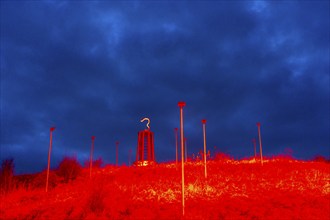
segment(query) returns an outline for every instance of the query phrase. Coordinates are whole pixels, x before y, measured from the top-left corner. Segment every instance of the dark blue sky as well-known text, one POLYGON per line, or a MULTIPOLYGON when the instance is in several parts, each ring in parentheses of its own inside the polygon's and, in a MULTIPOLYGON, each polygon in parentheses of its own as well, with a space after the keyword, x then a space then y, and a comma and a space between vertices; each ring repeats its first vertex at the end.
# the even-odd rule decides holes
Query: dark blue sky
POLYGON ((175 160, 174 128, 179 126, 179 114, 178 101, 184 101, 188 104, 184 109, 188 154, 199 152, 203 145, 201 118, 207 118, 207 146, 229 154, 236 158, 253 156, 253 145, 250 139, 258 137, 256 121, 261 122, 264 156, 284 153, 286 148, 292 148, 293 156, 299 159, 310 159, 319 154, 328 157, 330 152, 329 59, 329 1, 211 1, 207 2, 147 1, 77 1, 49 1, 1 1, 1 158, 14 157, 17 173, 37 172, 46 168, 49 143, 49 127, 56 126, 53 136, 52 167, 56 167, 64 155, 76 155, 81 162, 88 160, 92 135, 96 135, 95 146, 95 158, 102 157, 105 163, 115 163, 115 141, 120 140, 119 163, 127 163, 129 148, 135 156, 138 131, 145 128, 145 123, 138 122, 144 117, 150 117, 152 130, 155 134, 155 151, 157 161, 175 160))

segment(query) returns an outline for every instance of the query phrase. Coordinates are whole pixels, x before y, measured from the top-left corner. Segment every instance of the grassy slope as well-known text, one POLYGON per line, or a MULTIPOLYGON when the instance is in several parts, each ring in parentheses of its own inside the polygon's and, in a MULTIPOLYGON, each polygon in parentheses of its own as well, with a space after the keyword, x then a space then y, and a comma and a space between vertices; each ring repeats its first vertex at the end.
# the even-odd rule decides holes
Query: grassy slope
MULTIPOLYGON (((196 163, 189 163, 185 166, 186 213, 185 218, 191 219, 328 219, 330 212, 330 163, 289 161, 285 160, 270 160, 262 166, 258 163, 244 163, 250 161, 209 161, 208 166, 208 180, 204 179, 204 169, 202 164, 196 163)), ((43 188, 31 190, 21 189, 16 190, 1 198, 0 219, 129 219, 181 219, 181 171, 173 164, 161 164, 154 167, 107 167, 103 169, 96 170, 92 179, 90 181, 88 170, 84 170, 83 174, 76 180, 68 184, 59 185, 52 189, 46 194, 43 188)))

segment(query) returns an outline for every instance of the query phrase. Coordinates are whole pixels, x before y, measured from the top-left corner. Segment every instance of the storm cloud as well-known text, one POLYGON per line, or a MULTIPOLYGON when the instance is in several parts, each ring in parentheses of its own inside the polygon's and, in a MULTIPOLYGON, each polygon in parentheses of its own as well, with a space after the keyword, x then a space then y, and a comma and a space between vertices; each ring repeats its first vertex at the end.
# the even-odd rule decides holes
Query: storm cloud
POLYGON ((64 155, 76 155, 82 163, 89 158, 91 136, 95 135, 95 157, 102 157, 107 165, 115 162, 115 142, 120 141, 119 164, 127 163, 129 149, 136 150, 137 132, 146 127, 139 119, 148 116, 151 120, 151 129, 155 134, 155 154, 158 162, 175 160, 174 128, 179 126, 179 114, 178 101, 185 101, 188 105, 184 108, 185 132, 187 139, 188 154, 197 153, 203 146, 201 118, 207 119, 207 148, 227 153, 236 158, 249 157, 254 154, 251 140, 258 136, 256 122, 260 121, 264 150, 264 154, 269 156, 283 153, 288 148, 292 149, 294 158, 309 159, 316 155, 330 156, 329 40, 329 1, 257 1, 235 2, 137 1, 76 1, 72 2, 62 1, 1 1, 1 159, 11 157, 15 158, 16 172, 23 173, 40 171, 46 168, 49 139, 49 127, 56 126, 53 136, 52 167, 56 167, 64 155))

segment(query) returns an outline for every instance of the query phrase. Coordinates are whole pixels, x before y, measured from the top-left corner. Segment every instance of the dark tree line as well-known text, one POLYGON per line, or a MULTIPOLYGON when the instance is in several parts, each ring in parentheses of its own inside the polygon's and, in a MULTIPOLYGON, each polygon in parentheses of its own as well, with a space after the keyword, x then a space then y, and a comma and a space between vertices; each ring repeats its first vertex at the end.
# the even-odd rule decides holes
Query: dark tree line
POLYGON ((12 190, 14 186, 13 182, 14 178, 14 162, 13 158, 8 158, 10 159, 5 159, 3 160, 1 165, 0 180, 0 186, 1 194, 3 194, 12 190))
MULTIPOLYGON (((5 194, 17 188, 22 188, 30 189, 41 188, 45 187, 46 181, 46 169, 42 172, 34 174, 26 174, 14 176, 14 158, 9 158, 3 160, 1 164, 0 177, 0 194, 5 194)), ((78 178, 81 174, 83 169, 76 157, 65 156, 58 166, 55 170, 51 170, 49 178, 49 185, 52 189, 54 187, 59 183, 68 183, 78 178)), ((102 158, 93 161, 93 168, 100 168, 103 164, 102 158)), ((85 161, 85 167, 88 168, 89 166, 89 161, 85 161)))

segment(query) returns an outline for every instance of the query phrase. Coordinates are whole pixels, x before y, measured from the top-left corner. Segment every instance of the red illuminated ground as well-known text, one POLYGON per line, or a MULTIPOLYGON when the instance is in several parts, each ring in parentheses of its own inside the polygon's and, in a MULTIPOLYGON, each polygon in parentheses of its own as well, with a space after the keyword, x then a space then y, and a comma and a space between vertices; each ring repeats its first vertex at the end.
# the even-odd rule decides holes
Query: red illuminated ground
MULTIPOLYGON (((312 162, 296 161, 288 159, 273 159, 265 162, 263 166, 251 160, 240 161, 226 160, 208 162, 208 180, 204 179, 204 168, 202 163, 190 162, 185 166, 186 170, 185 176, 186 180, 185 188, 186 192, 186 213, 183 219, 329 219, 330 213, 330 164, 323 162, 312 162)), ((82 174, 75 180, 69 183, 58 183, 46 194, 43 184, 38 185, 37 178, 32 182, 9 193, 1 196, 0 219, 178 219, 182 219, 181 200, 181 169, 172 164, 161 164, 151 167, 114 167, 110 166, 100 169, 95 169, 94 176, 90 180, 88 169, 84 169, 82 174)), ((43 181, 43 174, 38 174, 43 181)))

